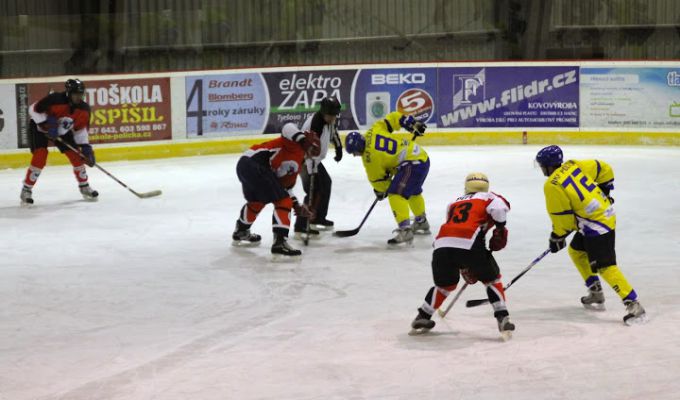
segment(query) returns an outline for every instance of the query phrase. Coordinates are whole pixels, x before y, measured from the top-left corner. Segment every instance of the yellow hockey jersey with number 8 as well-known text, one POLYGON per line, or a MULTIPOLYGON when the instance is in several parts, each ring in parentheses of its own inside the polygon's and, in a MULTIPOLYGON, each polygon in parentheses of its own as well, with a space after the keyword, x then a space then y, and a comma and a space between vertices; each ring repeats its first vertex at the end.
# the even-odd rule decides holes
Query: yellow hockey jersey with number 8
POLYGON ((392 176, 396 173, 397 166, 405 162, 424 162, 428 160, 428 156, 424 149, 412 140, 396 136, 391 132, 399 128, 398 121, 402 114, 398 112, 389 113, 386 119, 390 126, 388 127, 385 120, 377 121, 365 135, 366 146, 361 158, 369 180, 375 191, 386 192, 390 185, 392 176), (394 126, 393 130, 388 129, 394 126))
POLYGON ((606 162, 595 160, 568 160, 550 175, 544 185, 544 190, 547 210, 553 225, 553 232, 560 236, 566 235, 572 231, 577 230, 585 236, 598 236, 614 230, 616 225, 616 218, 614 209, 607 195, 602 191, 598 185, 612 182, 614 178, 613 170, 606 162))

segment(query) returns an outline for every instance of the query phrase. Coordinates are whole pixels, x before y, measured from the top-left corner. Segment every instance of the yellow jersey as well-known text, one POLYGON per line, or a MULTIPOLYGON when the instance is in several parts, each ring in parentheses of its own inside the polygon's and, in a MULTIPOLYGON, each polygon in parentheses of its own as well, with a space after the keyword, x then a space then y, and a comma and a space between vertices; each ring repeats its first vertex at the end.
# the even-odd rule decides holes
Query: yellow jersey
POLYGON ((386 192, 390 185, 391 179, 399 165, 406 162, 418 163, 428 161, 428 156, 424 149, 413 141, 406 138, 399 137, 391 133, 400 128, 399 120, 403 114, 397 112, 392 112, 383 120, 378 121, 368 130, 364 136, 366 142, 364 151, 362 155, 362 161, 371 184, 376 191, 386 192))
POLYGON ((595 160, 568 160, 550 175, 544 185, 544 190, 547 210, 553 225, 553 232, 560 236, 566 235, 572 231, 577 230, 585 236, 598 236, 614 230, 616 225, 616 218, 614 209, 609 198, 598 185, 609 184, 614 180, 613 170, 606 162, 595 160))

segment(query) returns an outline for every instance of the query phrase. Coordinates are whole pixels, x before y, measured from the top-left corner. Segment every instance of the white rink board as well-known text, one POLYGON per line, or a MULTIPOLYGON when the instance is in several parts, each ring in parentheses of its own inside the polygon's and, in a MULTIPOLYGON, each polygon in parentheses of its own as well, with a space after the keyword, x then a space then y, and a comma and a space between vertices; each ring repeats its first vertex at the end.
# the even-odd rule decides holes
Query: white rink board
MULTIPOLYGON (((680 220, 675 199, 679 198, 680 149, 564 146, 566 157, 603 159, 611 163, 616 173, 617 247, 620 266, 634 286, 650 316, 650 324, 626 328, 621 321, 624 309, 611 289, 605 289, 608 310, 599 314, 585 311, 578 302, 585 289, 566 252, 548 256, 508 291, 508 302, 517 330, 511 342, 500 343, 489 305, 465 310, 463 300, 485 296, 479 284, 468 289, 446 319, 427 337, 408 337, 409 324, 431 283, 429 239, 419 238, 411 250, 387 251, 384 244, 395 224, 385 202, 378 205, 359 236, 343 239, 327 237, 310 245, 300 263, 276 264, 269 262, 271 207, 265 209, 253 229, 265 237, 261 248, 237 249, 228 244, 242 200, 234 169, 238 155, 111 163, 104 166, 138 191, 163 189, 161 198, 139 200, 97 171, 91 171, 91 184, 102 193, 99 203, 80 202, 70 167, 47 167, 34 191, 35 209, 17 208, 23 169, 0 171, 0 228, 0 316, 0 399, 209 399, 505 399, 675 399, 680 388, 676 370, 680 362, 680 303, 677 286, 680 281, 680 220)), ((446 204, 459 194, 465 174, 480 169, 490 176, 492 188, 511 200, 509 248, 496 254, 506 282, 546 248, 550 225, 544 210, 541 172, 531 164, 538 147, 428 147, 433 165, 424 192, 433 229, 442 221, 446 204)), ((330 217, 339 229, 354 229, 374 198, 358 159, 345 155, 342 163, 325 162, 334 181, 330 217)))
POLYGON ((0 150, 17 148, 17 120, 15 88, 15 85, 11 84, 0 84, 0 150))

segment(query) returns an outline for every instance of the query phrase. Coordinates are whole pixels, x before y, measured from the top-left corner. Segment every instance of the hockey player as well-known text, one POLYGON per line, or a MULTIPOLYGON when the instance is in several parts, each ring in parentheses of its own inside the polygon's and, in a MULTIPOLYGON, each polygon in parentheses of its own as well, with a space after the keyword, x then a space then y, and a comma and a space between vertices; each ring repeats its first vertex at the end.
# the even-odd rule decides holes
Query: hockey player
POLYGON ((584 280, 589 293, 580 299, 584 307, 591 309, 603 309, 605 300, 599 276, 603 278, 614 290, 622 300, 627 312, 623 319, 625 323, 644 322, 646 317, 644 309, 638 300, 638 296, 617 265, 615 250, 615 237, 616 217, 610 192, 614 187, 614 171, 606 162, 598 160, 569 160, 563 163, 563 154, 561 148, 553 145, 541 149, 535 159, 547 179, 544 185, 544 190, 547 210, 553 225, 549 240, 550 251, 555 253, 566 247, 566 238, 572 231, 576 231, 567 251, 584 280))
POLYGON ((395 231, 396 236, 388 240, 389 246, 413 242, 414 233, 429 234, 430 227, 426 217, 425 203, 422 193, 422 187, 428 173, 430 165, 429 157, 423 148, 412 140, 397 137, 392 133, 402 128, 414 134, 414 138, 424 134, 426 127, 424 123, 415 121, 414 117, 393 111, 385 119, 378 121, 366 132, 365 137, 358 132, 351 132, 347 135, 345 145, 347 152, 356 156, 361 156, 369 180, 379 201, 388 198, 398 227, 395 231), (415 221, 411 226, 409 209, 414 213, 415 221))
POLYGON ((489 180, 484 173, 470 173, 465 180, 465 195, 458 198, 448 206, 446 221, 441 227, 433 246, 432 270, 435 286, 431 287, 427 293, 423 304, 418 310, 418 314, 411 324, 413 334, 427 332, 436 325, 431 316, 442 304, 448 295, 456 289, 461 275, 468 284, 474 284, 479 280, 485 285, 488 298, 493 308, 499 331, 504 339, 508 339, 515 327, 509 318, 509 313, 506 306, 504 290, 499 268, 491 252, 503 249, 507 243, 508 231, 506 227, 506 215, 510 209, 508 201, 500 195, 489 192, 489 180), (494 227, 488 251, 486 247, 485 234, 494 227))
POLYGON ((294 124, 290 123, 283 126, 281 137, 250 147, 238 161, 236 170, 247 202, 242 208, 232 237, 235 245, 259 245, 262 236, 250 232, 250 227, 266 204, 273 203, 275 208, 272 219, 274 241, 270 252, 275 255, 292 256, 300 256, 302 251, 291 248, 287 242, 290 225, 290 213, 293 208, 298 216, 313 217, 315 213, 304 204, 299 203, 292 191, 305 156, 313 157, 319 154, 318 137, 310 132, 300 132, 294 124))
POLYGON ((22 205, 28 205, 33 204, 32 189, 47 162, 49 142, 53 140, 56 147, 70 160, 81 193, 84 199, 90 201, 96 201, 99 194, 88 185, 88 178, 85 165, 93 166, 95 162, 94 152, 88 141, 88 131, 90 116, 90 107, 83 99, 85 88, 83 82, 78 79, 70 79, 65 82, 65 92, 53 92, 30 106, 29 113, 31 118, 30 125, 29 139, 32 156, 31 162, 23 182, 23 186, 20 196, 22 205), (88 160, 84 160, 75 152, 62 143, 55 140, 59 138, 73 147, 78 149, 88 160))
MULTIPOLYGON (((304 203, 309 204, 310 187, 311 177, 314 176, 313 195, 312 195, 315 217, 310 226, 309 233, 310 237, 318 237, 319 233, 318 229, 329 230, 333 228, 334 223, 326 218, 330 199, 332 181, 322 162, 325 158, 328 150, 329 143, 333 142, 335 149, 335 161, 340 162, 342 155, 342 144, 337 129, 337 117, 341 110, 341 103, 334 97, 326 97, 320 103, 320 109, 307 119, 302 126, 302 132, 312 131, 319 138, 320 144, 320 154, 316 157, 305 159, 306 167, 299 172, 305 194, 304 203)), ((303 234, 306 234, 308 219, 298 215, 295 224, 295 237, 301 239, 303 234)))

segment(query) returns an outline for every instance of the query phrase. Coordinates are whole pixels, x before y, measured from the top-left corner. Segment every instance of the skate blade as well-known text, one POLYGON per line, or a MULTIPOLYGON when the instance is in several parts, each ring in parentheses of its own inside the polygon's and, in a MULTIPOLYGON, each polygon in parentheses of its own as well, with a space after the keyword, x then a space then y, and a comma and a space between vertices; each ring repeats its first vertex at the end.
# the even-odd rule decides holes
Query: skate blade
POLYGON ((261 241, 254 242, 246 241, 234 240, 236 241, 232 241, 232 246, 244 248, 255 247, 259 246, 261 243, 261 241))
POLYGON ((398 249, 402 249, 409 248, 414 246, 412 239, 411 241, 396 243, 388 243, 387 246, 388 249, 394 249, 394 250, 398 249))
POLYGON ((408 335, 411 336, 415 336, 424 335, 430 332, 431 328, 413 328, 409 331, 408 335))
POLYGON ((583 304, 582 302, 583 307, 588 310, 592 311, 603 312, 601 311, 606 311, 606 307, 604 303, 596 304, 598 303, 590 304, 583 304))
POLYGON ((302 258, 301 255, 290 255, 276 254, 272 254, 272 262, 277 263, 300 263, 302 258))
POLYGON ((29 209, 34 207, 34 203, 29 203, 22 201, 20 203, 20 207, 23 208, 29 209))
POLYGON ((97 197, 83 196, 83 200, 87 202, 97 202, 99 198, 97 197))
POLYGON ((500 331, 501 340, 504 342, 506 342, 512 339, 513 333, 513 331, 502 331, 501 333, 500 331))
POLYGON ((628 326, 641 325, 646 324, 649 320, 646 314, 646 313, 638 317, 630 318, 629 319, 624 321, 624 324, 628 326))
POLYGON ((301 233, 297 232, 298 233, 295 233, 293 238, 296 240, 301 241, 305 241, 306 238, 309 241, 315 241, 320 240, 320 235, 306 235, 305 233, 301 233))
POLYGON ((431 233, 431 231, 429 230, 417 230, 419 231, 414 231, 414 234, 417 235, 430 235, 431 233))
POLYGON ((314 229, 321 231, 333 231, 334 229, 334 227, 333 226, 317 225, 313 224, 310 226, 314 229))

